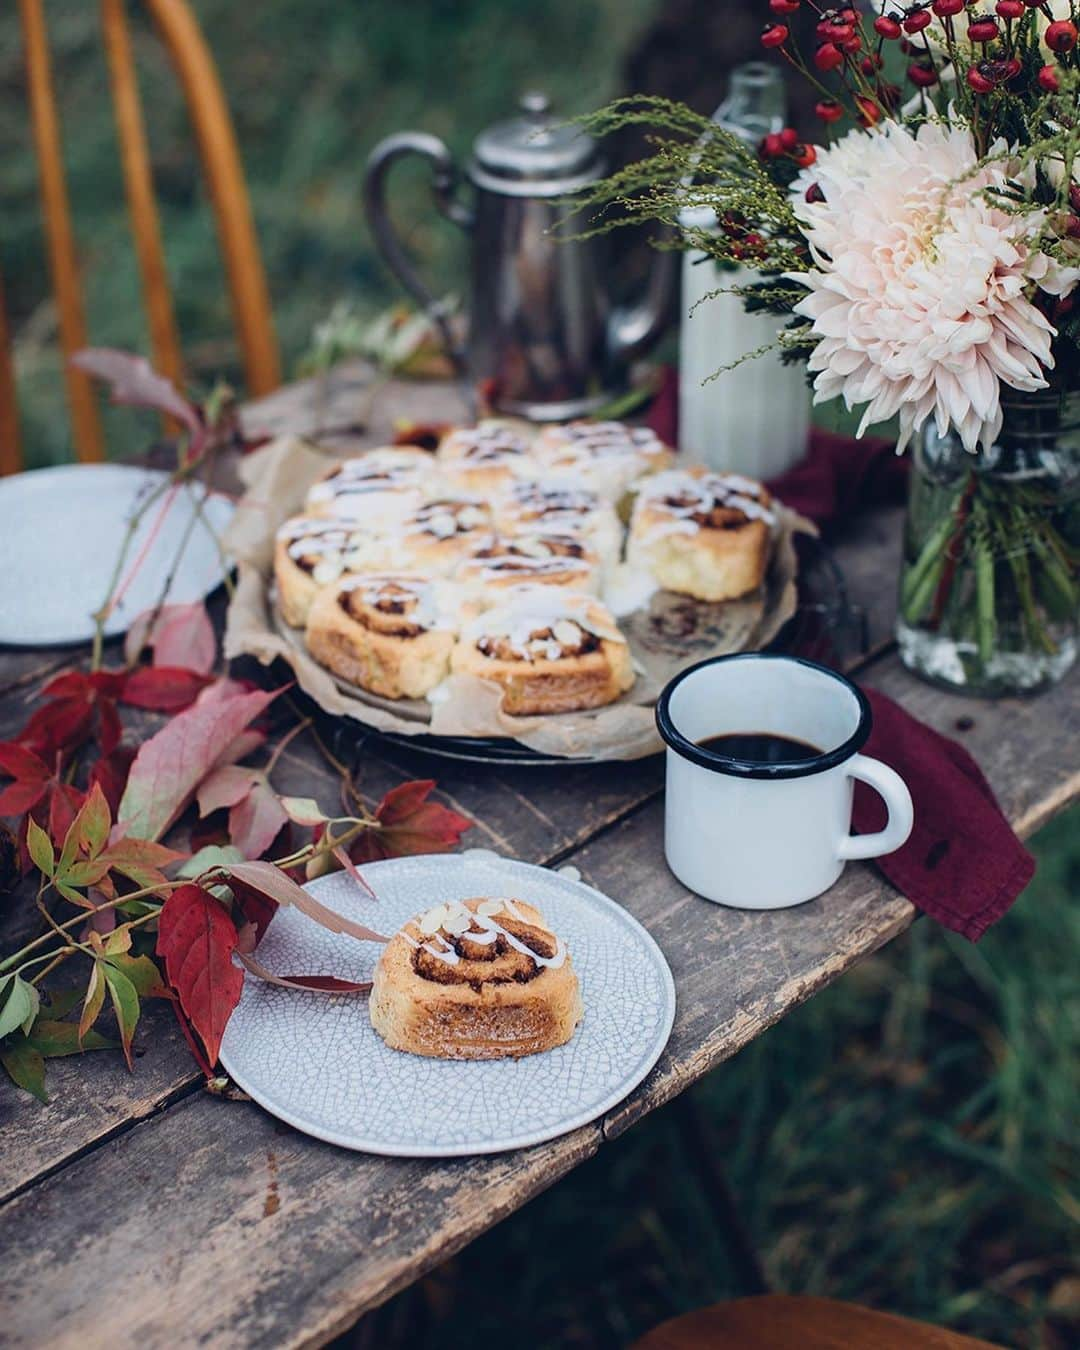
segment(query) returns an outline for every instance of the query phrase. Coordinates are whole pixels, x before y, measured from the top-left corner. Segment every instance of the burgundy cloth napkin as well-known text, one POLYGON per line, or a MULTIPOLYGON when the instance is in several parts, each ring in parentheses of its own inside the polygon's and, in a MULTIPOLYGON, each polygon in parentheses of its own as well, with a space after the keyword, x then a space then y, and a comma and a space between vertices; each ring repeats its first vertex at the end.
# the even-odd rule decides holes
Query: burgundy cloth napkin
MULTIPOLYGON (((972 757, 960 745, 917 720, 886 695, 867 688, 875 722, 864 752, 892 766, 909 786, 915 809, 913 834, 901 849, 875 861, 882 872, 916 907, 974 942, 1005 913, 1034 875, 1035 861, 1018 839, 997 804, 992 789, 972 757)), ((891 442, 873 437, 859 441, 814 429, 805 459, 768 485, 784 503, 816 523, 826 536, 858 509, 903 501, 906 493, 908 458, 897 456, 891 442)), ((648 417, 649 426, 669 444, 677 444, 678 382, 675 369, 666 368, 648 417)), ((860 834, 883 829, 886 813, 882 799, 866 785, 856 784, 853 825, 860 834)))
MULTIPOLYGON (((872 689, 864 689, 873 710, 873 728, 864 752, 892 766, 908 785, 915 806, 913 834, 902 848, 875 861, 882 872, 915 906, 949 928, 974 942, 1005 913, 1033 877, 1036 862, 1018 839, 997 804, 992 789, 973 758, 961 745, 920 722, 887 696, 872 689)), ((868 786, 856 784, 853 824, 859 834, 883 829, 886 813, 882 799, 868 786)))

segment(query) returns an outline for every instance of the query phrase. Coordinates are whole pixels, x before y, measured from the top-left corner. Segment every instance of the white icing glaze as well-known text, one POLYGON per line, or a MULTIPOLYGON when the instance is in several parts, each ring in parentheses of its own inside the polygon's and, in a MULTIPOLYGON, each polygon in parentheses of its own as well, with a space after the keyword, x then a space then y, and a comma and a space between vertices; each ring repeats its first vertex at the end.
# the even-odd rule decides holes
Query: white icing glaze
POLYGON ((770 526, 774 523, 776 513, 749 494, 760 491, 761 485, 739 475, 716 474, 712 473, 694 474, 685 470, 667 470, 645 480, 641 486, 635 509, 636 531, 645 542, 673 534, 696 534, 702 527, 693 517, 698 514, 706 514, 718 506, 738 511, 749 520, 759 520, 770 526), (641 530, 640 523, 643 511, 650 508, 666 516, 641 530))
POLYGON ((451 585, 406 573, 349 574, 339 583, 338 594, 344 594, 359 591, 361 603, 375 609, 381 601, 403 601, 405 606, 401 616, 404 620, 427 631, 452 630, 456 627, 456 615, 458 607, 457 593, 451 585))
POLYGON ((542 957, 494 919, 494 914, 504 911, 519 922, 529 923, 510 899, 502 899, 493 911, 490 907, 495 901, 486 901, 473 912, 460 901, 449 901, 428 911, 416 922, 422 937, 435 925, 429 941, 419 942, 405 929, 401 930, 403 938, 415 950, 423 950, 449 966, 458 965, 461 959, 445 935, 464 936, 477 945, 491 945, 501 936, 512 949, 530 958, 538 967, 559 968, 565 961, 568 949, 556 934, 550 934, 557 947, 552 957, 542 957), (475 924, 478 931, 470 931, 475 924))
POLYGON ((608 613, 592 597, 557 587, 532 585, 509 588, 496 606, 471 620, 464 628, 464 638, 476 643, 486 638, 501 639, 524 660, 534 659, 557 660, 580 641, 579 632, 590 633, 602 640, 625 643, 625 639, 608 613), (555 635, 560 624, 564 624, 562 642, 555 635), (550 630, 552 637, 535 636, 550 630), (572 627, 574 639, 568 640, 572 627))

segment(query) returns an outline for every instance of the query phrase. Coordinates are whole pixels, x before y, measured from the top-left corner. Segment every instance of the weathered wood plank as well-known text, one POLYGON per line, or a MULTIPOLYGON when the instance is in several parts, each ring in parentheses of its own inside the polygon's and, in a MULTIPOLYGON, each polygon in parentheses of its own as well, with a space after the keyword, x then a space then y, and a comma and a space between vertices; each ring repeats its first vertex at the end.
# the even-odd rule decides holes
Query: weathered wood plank
POLYGON ((372 1305, 396 1292, 597 1151, 601 1135, 595 1125, 528 1151, 440 1165, 350 1155, 281 1126, 253 1105, 227 1104, 202 1097, 185 1100, 5 1207, 0 1244, 9 1262, 21 1251, 17 1265, 4 1265, 3 1333, 6 1346, 84 1347, 88 1344, 156 1350, 199 1344, 227 1347, 320 1345, 352 1323, 355 1309, 372 1305), (103 1289, 100 1270, 124 1270, 124 1297, 94 1297, 90 1288, 103 1289), (106 1175, 115 1179, 115 1190, 103 1199, 101 1182, 106 1175))
MULTIPOLYGON (((488 1162, 392 1163, 333 1150, 272 1122, 252 1106, 230 1107, 202 1095, 179 1102, 4 1206, 0 1260, 16 1292, 6 1324, 15 1344, 33 1344, 47 1330, 56 1344, 74 1343, 91 1291, 79 1272, 101 1270, 122 1249, 138 1253, 123 1307, 99 1306, 97 1325, 103 1339, 148 1347, 175 1343, 174 1296, 183 1299, 186 1338, 226 1345, 315 1345, 428 1268, 552 1179, 594 1151, 602 1131, 595 1127, 548 1146, 488 1162), (127 1183, 162 1158, 183 1159, 175 1183, 151 1196, 127 1183), (47 1282, 48 1299, 40 1298, 41 1274, 75 1250, 80 1259, 69 1280, 47 1282), (111 1225, 87 1234, 81 1215, 107 1207, 111 1225), (230 1290, 227 1302, 192 1299, 190 1290, 204 1286, 230 1290), (272 1194, 290 1221, 277 1224, 272 1194), (27 1240, 31 1214, 39 1224, 27 1240)), ((692 896, 669 875, 662 861, 662 802, 651 801, 572 855, 587 879, 621 899, 658 937, 675 973, 680 1006, 670 1046, 647 1081, 602 1123, 603 1137, 612 1137, 678 1092, 911 922, 913 908, 869 868, 854 865, 831 893, 795 910, 759 915, 722 909, 692 896)), ((1075 680, 1000 717, 993 705, 958 700, 910 680, 891 656, 874 669, 874 683, 899 694, 908 706, 941 729, 968 736, 1012 819, 1030 829, 1080 790, 1073 763, 1063 750, 1080 729, 1075 680)))

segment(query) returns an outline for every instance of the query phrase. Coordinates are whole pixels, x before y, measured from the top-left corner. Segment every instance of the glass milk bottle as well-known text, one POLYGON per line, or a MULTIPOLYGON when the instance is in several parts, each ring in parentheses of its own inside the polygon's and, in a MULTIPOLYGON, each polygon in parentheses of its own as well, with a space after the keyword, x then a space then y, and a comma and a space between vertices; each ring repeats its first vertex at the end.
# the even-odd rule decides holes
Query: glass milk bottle
MULTIPOLYGON (((739 472, 762 480, 778 475, 804 457, 810 422, 810 396, 802 364, 784 366, 776 349, 716 375, 744 355, 774 342, 783 321, 778 315, 747 314, 738 295, 724 294, 702 299, 718 289, 749 284, 756 274, 747 269, 722 270, 705 254, 696 250, 683 254, 679 370, 679 446, 689 459, 719 470, 739 472)), ((729 96, 712 119, 756 148, 765 134, 782 129, 787 105, 782 80, 774 66, 755 61, 735 68, 729 96)), ((682 220, 700 228, 715 223, 715 215, 708 207, 685 211, 682 220)))

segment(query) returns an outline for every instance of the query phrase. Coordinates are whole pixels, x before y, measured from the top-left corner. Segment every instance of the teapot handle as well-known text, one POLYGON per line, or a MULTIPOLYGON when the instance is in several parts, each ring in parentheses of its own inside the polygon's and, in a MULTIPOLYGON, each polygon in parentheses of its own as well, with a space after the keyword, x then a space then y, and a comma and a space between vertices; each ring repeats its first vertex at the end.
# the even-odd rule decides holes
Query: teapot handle
POLYGON ((386 191, 389 172, 396 159, 409 154, 417 154, 431 160, 433 172, 432 185, 436 204, 441 214, 463 228, 470 228, 473 222, 472 210, 454 196, 459 174, 448 147, 436 136, 420 132, 402 132, 386 137, 372 150, 367 163, 363 191, 366 214, 380 252, 390 269, 405 288, 419 303, 437 326, 447 351, 460 369, 465 359, 450 330, 446 303, 435 297, 422 280, 406 254, 390 220, 386 207, 386 191))

